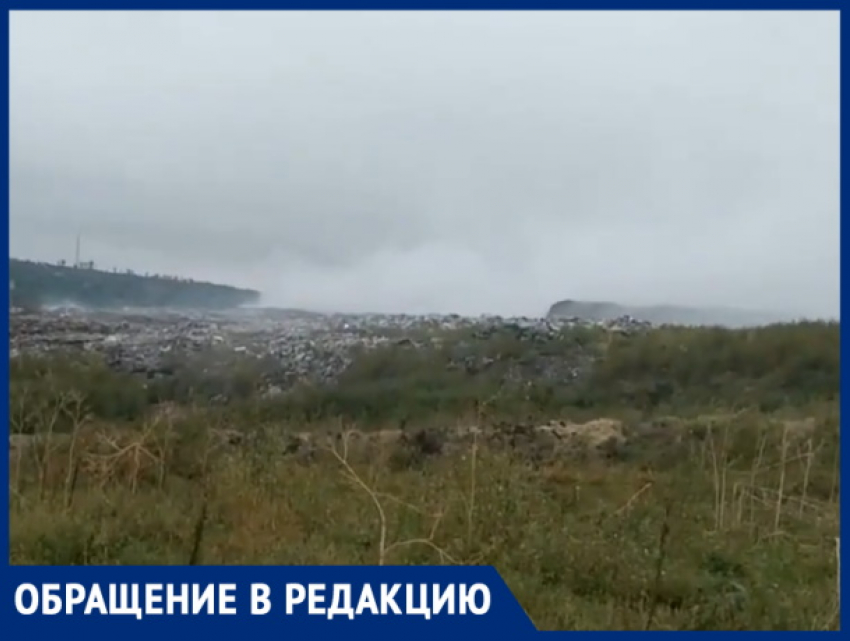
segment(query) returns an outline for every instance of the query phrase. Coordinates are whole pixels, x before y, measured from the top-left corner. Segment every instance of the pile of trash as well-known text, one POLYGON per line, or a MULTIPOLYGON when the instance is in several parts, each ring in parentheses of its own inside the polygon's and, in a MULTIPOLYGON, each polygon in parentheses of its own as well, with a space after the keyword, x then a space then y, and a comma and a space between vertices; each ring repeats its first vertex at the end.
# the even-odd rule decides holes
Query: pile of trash
POLYGON ((423 349, 440 347, 448 334, 454 332, 450 366, 474 373, 485 369, 499 359, 499 354, 484 356, 478 346, 501 337, 526 345, 533 358, 518 359, 508 377, 517 380, 555 377, 563 381, 577 377, 589 355, 579 349, 568 359, 535 348, 561 338, 565 329, 577 327, 602 327, 611 332, 630 334, 648 329, 649 324, 630 317, 598 323, 574 318, 551 319, 444 316, 317 314, 285 310, 245 309, 228 312, 175 312, 158 310, 90 311, 79 309, 58 309, 35 312, 15 311, 10 316, 10 356, 63 352, 99 354, 111 368, 155 378, 172 374, 176 363, 194 355, 204 357, 206 363, 226 363, 234 358, 251 358, 262 362, 270 388, 279 391, 302 381, 322 384, 335 382, 353 363, 358 354, 384 346, 423 349))

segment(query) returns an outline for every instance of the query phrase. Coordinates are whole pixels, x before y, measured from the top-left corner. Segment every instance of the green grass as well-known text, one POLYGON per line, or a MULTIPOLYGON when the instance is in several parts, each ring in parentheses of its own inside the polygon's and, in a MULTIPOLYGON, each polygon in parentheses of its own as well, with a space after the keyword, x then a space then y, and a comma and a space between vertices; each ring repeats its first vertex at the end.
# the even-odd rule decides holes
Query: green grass
POLYGON ((268 364, 239 361, 203 376, 187 365, 167 384, 113 374, 96 362, 76 363, 58 358, 18 361, 12 367, 12 431, 35 434, 10 453, 11 561, 17 564, 494 564, 534 621, 542 629, 837 629, 838 443, 838 325, 803 324, 744 331, 666 329, 612 340, 602 333, 567 333, 558 340, 530 347, 504 335, 471 344, 464 335, 448 336, 441 347, 421 353, 397 347, 362 355, 336 388, 299 388, 292 395, 261 400, 255 392, 268 364), (555 457, 533 457, 528 443, 511 447, 486 437, 463 442, 439 455, 428 456, 416 439, 380 439, 395 427, 412 437, 420 428, 529 423, 552 419, 580 422, 603 417, 621 420, 628 442, 615 451, 578 450, 555 457), (578 381, 542 383, 530 390, 505 375, 531 363, 529 349, 540 359, 602 359, 578 381), (496 362, 478 374, 446 367, 460 348, 496 362), (318 454, 312 459, 285 455, 294 432, 314 434, 318 454), (378 435, 343 447, 349 430, 356 428, 378 435), (225 393, 228 403, 212 406, 210 399, 225 393), (239 434, 239 445, 222 443, 239 434))

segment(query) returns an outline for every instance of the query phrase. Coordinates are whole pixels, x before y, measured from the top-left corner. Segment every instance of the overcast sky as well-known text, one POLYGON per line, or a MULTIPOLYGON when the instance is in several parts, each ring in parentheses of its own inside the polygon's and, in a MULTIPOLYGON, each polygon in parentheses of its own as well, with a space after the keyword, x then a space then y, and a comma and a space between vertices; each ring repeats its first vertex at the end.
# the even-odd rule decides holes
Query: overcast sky
POLYGON ((839 300, 839 13, 588 13, 566 12, 345 13, 49 12, 11 15, 11 250, 14 257, 73 260, 76 235, 82 234, 82 258, 103 266, 177 274, 259 288, 268 304, 329 310, 541 314, 558 298, 733 306, 838 316, 839 300))

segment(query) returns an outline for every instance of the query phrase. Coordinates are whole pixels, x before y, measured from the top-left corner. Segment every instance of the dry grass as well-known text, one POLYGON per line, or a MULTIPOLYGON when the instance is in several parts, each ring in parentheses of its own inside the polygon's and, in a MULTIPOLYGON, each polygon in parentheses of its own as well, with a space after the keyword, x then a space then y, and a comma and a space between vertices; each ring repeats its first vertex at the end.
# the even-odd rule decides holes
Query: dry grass
MULTIPOLYGON (((500 422, 500 402, 480 403, 467 422, 434 412, 408 422, 403 433, 442 422, 469 436, 462 445, 435 453, 418 440, 362 436, 377 427, 398 430, 398 423, 355 423, 350 415, 308 423, 285 415, 258 422, 256 415, 187 406, 126 421, 106 416, 67 385, 29 396, 23 377, 13 381, 10 481, 11 562, 19 564, 494 564, 539 628, 565 630, 837 630, 839 625, 839 449, 837 393, 829 392, 833 375, 822 375, 788 404, 776 389, 800 378, 792 365, 778 363, 784 376, 747 379, 772 401, 743 405, 717 393, 742 387, 724 377, 713 392, 689 391, 687 367, 676 384, 691 403, 666 403, 632 412, 622 409, 635 390, 617 379, 626 395, 609 409, 565 406, 549 412, 549 419, 582 424, 590 418, 618 417, 621 442, 609 452, 591 437, 579 448, 540 458, 529 444, 489 438, 487 430, 468 430, 500 422), (290 454, 293 433, 314 433, 315 451, 309 456, 290 454), (713 405, 696 403, 702 396, 716 400, 713 405)), ((599 385, 613 372, 626 373, 633 364, 629 359, 598 374, 599 385)), ((808 372, 816 365, 804 352, 792 356, 808 372)), ((692 345, 707 340, 688 333, 692 345)), ((680 351, 661 344, 671 358, 680 351)))
POLYGON ((17 447, 17 464, 12 468, 11 561, 26 564, 244 564, 495 564, 539 627, 550 629, 835 629, 837 625, 838 480, 833 466, 836 422, 827 411, 804 441, 794 443, 781 420, 757 415, 715 423, 706 436, 689 444, 691 455, 657 469, 636 461, 607 461, 597 458, 532 465, 519 454, 474 441, 469 451, 435 457, 415 466, 399 468, 390 449, 367 452, 350 448, 348 431, 328 441, 311 463, 283 454, 282 440, 225 447, 211 430, 165 421, 118 433, 83 420, 71 437, 35 439, 32 448, 17 447), (749 451, 740 441, 744 430, 755 433, 749 451), (196 432, 196 438, 183 442, 175 435, 196 432))

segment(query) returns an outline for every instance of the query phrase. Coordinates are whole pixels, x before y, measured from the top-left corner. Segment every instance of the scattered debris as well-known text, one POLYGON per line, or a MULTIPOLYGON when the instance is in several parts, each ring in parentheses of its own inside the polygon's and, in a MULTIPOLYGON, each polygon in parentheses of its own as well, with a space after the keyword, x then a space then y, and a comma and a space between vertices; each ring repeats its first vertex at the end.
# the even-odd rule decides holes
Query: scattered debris
POLYGON ((34 313, 19 311, 10 314, 10 353, 12 357, 58 351, 101 354, 110 368, 154 378, 172 375, 180 360, 189 355, 219 356, 219 362, 226 362, 227 357, 261 360, 266 379, 265 396, 276 396, 299 382, 326 384, 335 382, 350 366, 358 353, 387 345, 412 350, 441 346, 447 331, 465 331, 451 348, 450 367, 474 374, 494 365, 501 355, 482 356, 476 345, 503 336, 530 347, 521 354, 512 354, 507 379, 516 382, 547 378, 565 381, 575 380, 587 365, 587 352, 577 345, 573 358, 534 349, 558 338, 565 329, 573 327, 603 327, 613 332, 629 334, 649 328, 649 324, 630 317, 596 323, 575 318, 550 319, 442 316, 307 314, 284 310, 244 309, 228 312, 202 312, 133 310, 108 312, 65 308, 34 313))

